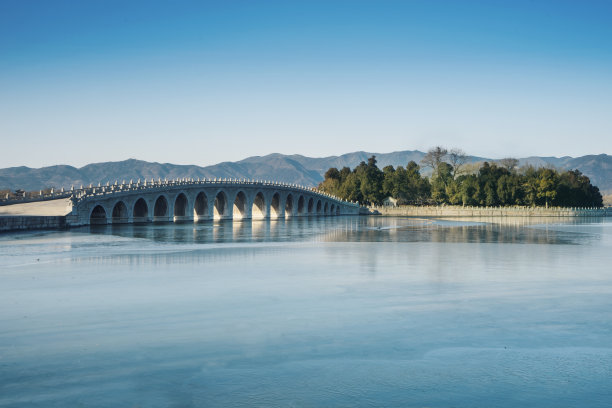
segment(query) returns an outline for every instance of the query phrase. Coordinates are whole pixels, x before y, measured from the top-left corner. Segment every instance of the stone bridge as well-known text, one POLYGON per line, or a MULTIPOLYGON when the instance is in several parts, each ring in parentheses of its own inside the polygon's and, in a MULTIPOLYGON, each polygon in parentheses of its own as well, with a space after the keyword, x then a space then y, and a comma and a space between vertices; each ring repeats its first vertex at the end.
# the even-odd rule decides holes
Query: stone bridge
POLYGON ((74 191, 72 195, 72 212, 66 216, 67 224, 73 226, 95 224, 144 223, 151 222, 193 222, 217 219, 269 219, 302 216, 330 216, 359 214, 359 204, 345 201, 317 190, 297 185, 266 181, 227 179, 216 179, 192 180, 182 179, 169 181, 163 180, 125 183, 85 188, 74 191))

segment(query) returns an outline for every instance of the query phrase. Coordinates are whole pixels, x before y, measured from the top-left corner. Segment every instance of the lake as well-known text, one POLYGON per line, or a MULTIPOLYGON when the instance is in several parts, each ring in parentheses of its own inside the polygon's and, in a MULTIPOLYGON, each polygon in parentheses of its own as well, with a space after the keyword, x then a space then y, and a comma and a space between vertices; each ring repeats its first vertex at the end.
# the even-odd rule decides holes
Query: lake
POLYGON ((445 220, 381 217, 326 217, 288 220, 116 226, 0 235, 0 407, 546 407, 609 407, 612 402, 612 222, 607 219, 527 219, 445 220))

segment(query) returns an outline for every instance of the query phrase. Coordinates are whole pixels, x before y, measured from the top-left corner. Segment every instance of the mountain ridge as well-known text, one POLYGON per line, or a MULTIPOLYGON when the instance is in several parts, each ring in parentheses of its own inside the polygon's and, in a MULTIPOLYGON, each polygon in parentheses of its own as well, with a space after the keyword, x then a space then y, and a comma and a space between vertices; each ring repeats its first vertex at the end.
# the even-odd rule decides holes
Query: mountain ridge
MULTIPOLYGON (((56 165, 39 168, 20 166, 0 169, 0 190, 11 189, 37 190, 52 187, 56 188, 94 184, 118 181, 118 182, 141 179, 206 178, 240 178, 265 179, 311 186, 315 186, 323 180, 324 173, 331 167, 341 168, 345 166, 353 168, 373 155, 377 158, 378 167, 405 165, 411 160, 419 162, 426 153, 416 150, 406 150, 387 153, 377 153, 361 151, 352 152, 341 155, 315 158, 296 154, 287 155, 279 153, 273 153, 263 156, 251 156, 236 162, 227 161, 204 167, 196 165, 180 165, 169 163, 149 162, 132 158, 121 161, 91 163, 79 168, 68 165, 56 165)), ((598 186, 603 193, 612 193, 612 156, 605 154, 596 154, 577 157, 531 156, 519 159, 519 165, 552 166, 562 170, 577 169, 589 177, 594 185, 598 186)), ((469 156, 469 162, 497 161, 493 159, 474 156, 469 156)))

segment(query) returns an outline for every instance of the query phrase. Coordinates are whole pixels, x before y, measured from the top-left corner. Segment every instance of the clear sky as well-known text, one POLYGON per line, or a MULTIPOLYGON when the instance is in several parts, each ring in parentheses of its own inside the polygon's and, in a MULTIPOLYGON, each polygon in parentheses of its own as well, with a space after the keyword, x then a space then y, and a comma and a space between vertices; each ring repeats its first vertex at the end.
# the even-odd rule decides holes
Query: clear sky
POLYGON ((137 158, 142 160, 205 165, 275 152, 322 157, 360 150, 383 152, 429 148, 437 144, 463 148, 467 153, 494 158, 535 155, 574 156, 612 152, 612 1, 458 1, 358 1, 222 1, 0 0, 0 167, 63 164, 81 166, 87 163, 137 158))

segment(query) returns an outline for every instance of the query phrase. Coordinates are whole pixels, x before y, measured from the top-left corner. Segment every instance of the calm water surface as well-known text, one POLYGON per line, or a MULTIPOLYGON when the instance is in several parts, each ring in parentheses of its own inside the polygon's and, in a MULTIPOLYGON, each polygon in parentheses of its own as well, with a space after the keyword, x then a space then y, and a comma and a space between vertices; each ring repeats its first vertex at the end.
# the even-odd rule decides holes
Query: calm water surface
POLYGON ((603 219, 531 223, 520 219, 444 221, 401 218, 343 217, 335 218, 112 227, 57 232, 0 234, 0 407, 350 407, 610 407, 612 403, 612 222, 603 219))

